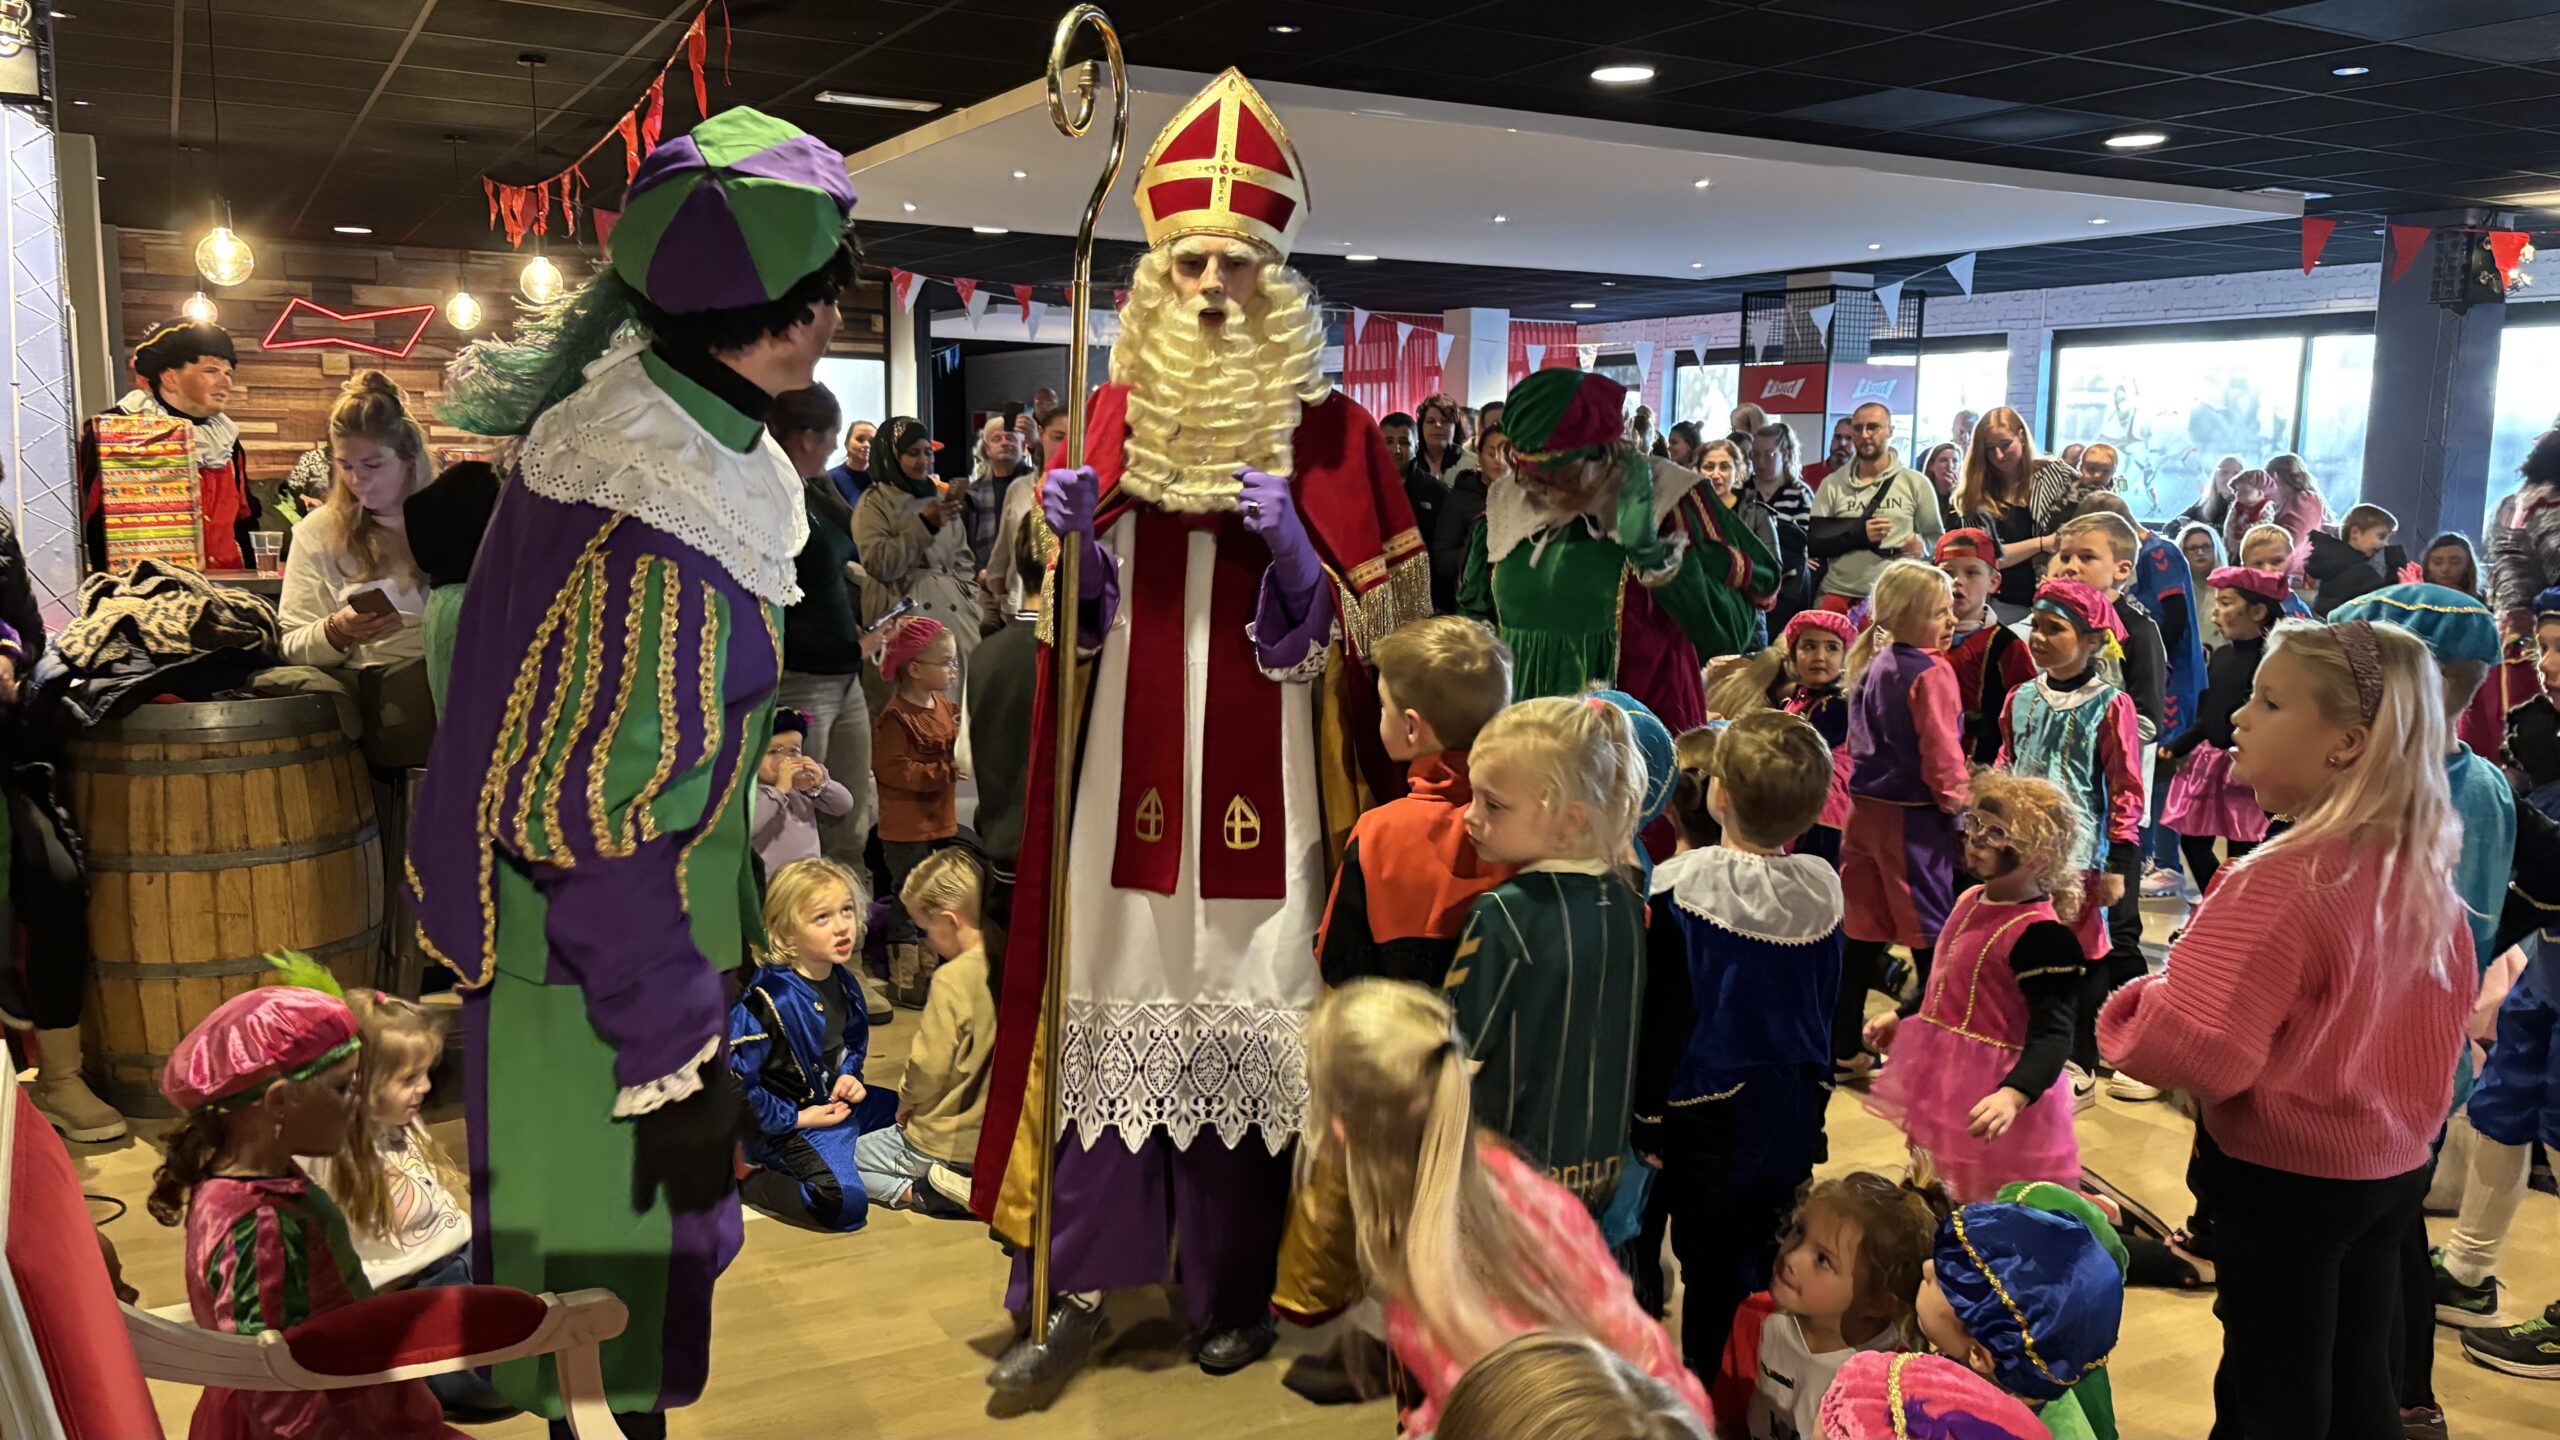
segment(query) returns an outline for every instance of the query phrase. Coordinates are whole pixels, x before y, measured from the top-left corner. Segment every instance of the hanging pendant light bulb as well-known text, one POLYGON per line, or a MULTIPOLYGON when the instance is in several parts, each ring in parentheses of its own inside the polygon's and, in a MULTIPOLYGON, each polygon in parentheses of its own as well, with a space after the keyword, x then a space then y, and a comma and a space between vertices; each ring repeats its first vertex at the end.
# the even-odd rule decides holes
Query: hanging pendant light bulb
POLYGON ((247 243, 225 224, 218 224, 204 236, 195 249, 194 256, 196 267, 206 282, 218 287, 234 286, 249 280, 254 270, 254 255, 247 243))
POLYGON ((458 332, 469 333, 477 329, 483 320, 482 306, 467 290, 457 290, 445 304, 444 313, 447 322, 458 332))
POLYGON ((214 301, 200 289, 182 304, 181 313, 190 323, 208 325, 215 323, 218 318, 218 311, 214 301))
POLYGON ((564 277, 558 267, 538 251, 520 273, 520 292, 524 299, 536 305, 547 305, 558 299, 565 289, 564 277))

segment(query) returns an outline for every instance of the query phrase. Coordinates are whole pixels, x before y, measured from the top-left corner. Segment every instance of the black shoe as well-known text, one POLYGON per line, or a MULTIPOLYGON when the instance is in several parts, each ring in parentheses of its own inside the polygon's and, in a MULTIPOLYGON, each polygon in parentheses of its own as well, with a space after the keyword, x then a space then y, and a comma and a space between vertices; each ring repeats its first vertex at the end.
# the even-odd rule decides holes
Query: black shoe
POLYGON ((2449 1434, 2443 1410, 2439 1407, 2403 1407, 2400 1413, 2403 1440, 2449 1440, 2449 1434))
POLYGON ((1277 1321, 1267 1313, 1253 1324, 1217 1331, 1204 1340, 1196 1352, 1197 1365, 1205 1373, 1215 1376, 1231 1374, 1256 1362, 1268 1354, 1277 1342, 1277 1321))
POLYGON ((2540 1315, 2521 1324, 2499 1329, 2466 1330, 2460 1339, 2464 1352, 2473 1362, 2498 1371, 2527 1378, 2560 1380, 2560 1301, 2556 1301, 2540 1315))
POLYGON ((2502 1329, 2497 1318, 2500 1308, 2499 1283, 2493 1274, 2477 1285, 2468 1285, 2451 1276, 2445 1268, 2441 1248, 2430 1254, 2434 1289, 2434 1310, 2437 1323, 2461 1329, 2502 1329))
POLYGON ((1027 1333, 1000 1356, 988 1375, 988 1385, 1033 1409, 1044 1409, 1109 1335, 1109 1322, 1099 1303, 1088 1306, 1064 1295, 1053 1301, 1047 1343, 1037 1345, 1027 1333))
POLYGON ((908 1206, 919 1214, 939 1220, 968 1220, 975 1218, 967 1206, 953 1200, 926 1180, 918 1180, 911 1183, 908 1192, 908 1206))

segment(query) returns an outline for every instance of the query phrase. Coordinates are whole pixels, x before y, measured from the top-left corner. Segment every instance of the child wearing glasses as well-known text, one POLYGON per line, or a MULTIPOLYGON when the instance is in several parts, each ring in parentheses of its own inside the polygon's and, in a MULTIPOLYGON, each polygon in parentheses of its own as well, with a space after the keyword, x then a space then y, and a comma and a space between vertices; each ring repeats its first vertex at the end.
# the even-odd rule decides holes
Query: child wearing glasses
POLYGON ((1957 901, 1943 932, 1926 991, 1907 1016, 1888 1013, 1869 1020, 1864 1037, 1871 1048, 1894 1055, 1865 1098, 1869 1110, 1902 1128, 1914 1153, 1926 1153, 1959 1201, 1987 1200, 2009 1181, 2043 1179, 2076 1186, 2080 1170, 2070 1093, 2054 1089, 2070 1047, 2085 956, 2068 922, 2082 912, 2087 825, 2076 803, 2052 782, 1993 771, 1973 777, 1973 804, 1958 817, 1966 872, 1984 879, 1957 901))
MULTIPOLYGON (((879 668, 895 689, 875 728, 873 768, 880 804, 878 833, 888 874, 887 895, 902 895, 908 876, 926 856, 957 836, 955 751, 960 713, 948 694, 957 676, 956 638, 934 619, 911 615, 899 621, 888 640, 879 668)), ((892 906, 887 920, 891 998, 900 1006, 921 1007, 936 963, 918 927, 901 906, 892 906)))

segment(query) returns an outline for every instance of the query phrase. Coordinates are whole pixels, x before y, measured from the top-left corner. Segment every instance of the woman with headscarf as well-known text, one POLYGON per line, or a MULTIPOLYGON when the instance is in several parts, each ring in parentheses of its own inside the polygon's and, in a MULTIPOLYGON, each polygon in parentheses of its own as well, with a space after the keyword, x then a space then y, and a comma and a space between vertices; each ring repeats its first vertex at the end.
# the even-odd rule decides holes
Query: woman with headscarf
POLYGON ((912 613, 934 619, 955 635, 963 665, 979 639, 981 611, 976 562, 962 515, 963 501, 934 476, 933 455, 941 447, 915 417, 896 416, 882 428, 871 450, 872 482, 854 509, 851 529, 866 575, 862 590, 862 619, 869 627, 902 599, 912 602, 912 613))

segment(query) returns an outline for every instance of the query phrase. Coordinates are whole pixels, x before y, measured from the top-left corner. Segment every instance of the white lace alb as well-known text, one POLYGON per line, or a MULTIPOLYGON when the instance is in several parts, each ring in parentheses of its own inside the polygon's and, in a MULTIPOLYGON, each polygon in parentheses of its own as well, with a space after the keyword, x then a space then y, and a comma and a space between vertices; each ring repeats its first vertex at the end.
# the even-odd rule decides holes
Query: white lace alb
POLYGON ((1187 1148, 1204 1126, 1231 1148, 1245 1142, 1247 1129, 1257 1127, 1268 1150, 1275 1155, 1303 1128, 1308 1091, 1303 1045, 1304 1014, 1293 1010, 1204 1001, 1147 1003, 1069 999, 1061 1049, 1062 1119, 1089 1149, 1112 1126, 1133 1153, 1160 1127, 1178 1148, 1187 1148))
POLYGON ((801 599, 793 562, 809 537, 803 487, 790 462, 769 435, 760 435, 758 449, 742 454, 720 443, 654 382, 638 360, 646 343, 628 339, 588 367, 584 385, 535 421, 523 447, 519 472, 528 491, 565 503, 586 503, 632 516, 718 563, 747 590, 768 602, 787 606, 801 599))

